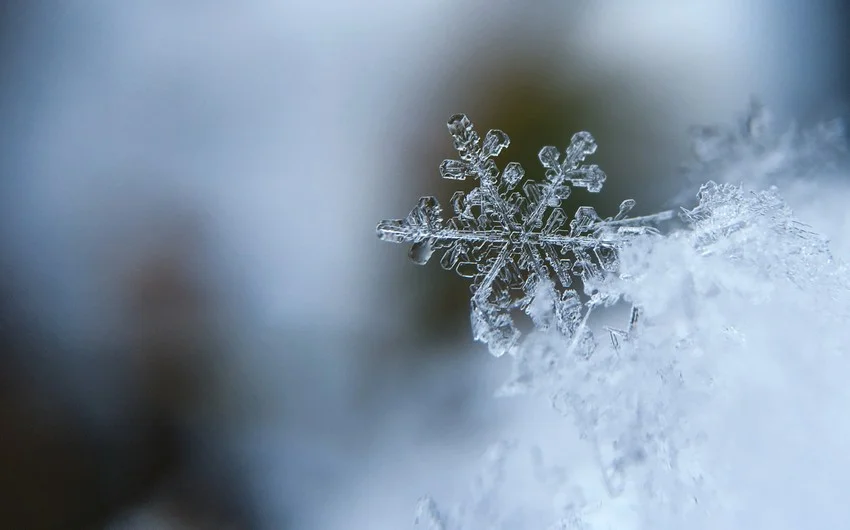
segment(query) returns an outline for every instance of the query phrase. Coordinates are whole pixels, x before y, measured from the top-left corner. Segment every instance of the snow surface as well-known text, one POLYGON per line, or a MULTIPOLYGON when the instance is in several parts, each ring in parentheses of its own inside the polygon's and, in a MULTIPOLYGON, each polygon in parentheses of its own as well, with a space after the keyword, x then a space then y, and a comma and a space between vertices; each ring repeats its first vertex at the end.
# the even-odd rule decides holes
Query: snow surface
MULTIPOLYGON (((808 224, 828 226, 838 204, 848 204, 846 188, 829 180, 842 174, 843 158, 835 156, 836 136, 819 145, 804 134, 770 149, 783 155, 768 173, 750 172, 757 187, 782 182, 799 202, 807 188, 805 216, 798 220, 774 184, 764 191, 746 183, 706 183, 699 189, 697 206, 682 211, 683 226, 663 236, 649 235, 621 242, 617 273, 595 279, 590 287, 606 300, 626 300, 639 309, 640 319, 620 344, 580 337, 580 330, 537 329, 514 352, 514 367, 501 395, 531 394, 546 397, 564 419, 542 425, 515 424, 509 436, 487 451, 470 492, 441 506, 441 495, 423 497, 415 518, 420 526, 434 530, 540 528, 562 529, 841 528, 850 525, 850 508, 842 498, 850 483, 850 424, 845 418, 850 403, 849 368, 850 275, 845 262, 846 234, 834 247, 808 224), (821 175, 818 187, 794 174, 821 175), (824 156, 810 156, 821 148, 824 156)), ((709 163, 715 176, 741 175, 741 164, 752 165, 752 155, 736 160, 723 153, 724 171, 709 163)), ((552 288, 536 292, 535 311, 555 311, 552 288)), ((583 307, 586 313, 594 308, 592 299, 583 307)))

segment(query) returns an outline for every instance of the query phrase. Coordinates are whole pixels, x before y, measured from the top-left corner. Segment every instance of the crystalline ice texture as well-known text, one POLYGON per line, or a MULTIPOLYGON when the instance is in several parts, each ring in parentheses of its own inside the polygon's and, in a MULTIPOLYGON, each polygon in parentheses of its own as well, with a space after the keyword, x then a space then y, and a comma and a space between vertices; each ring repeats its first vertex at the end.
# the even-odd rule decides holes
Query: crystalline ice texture
POLYGON ((575 311, 578 297, 572 281, 577 278, 587 283, 617 269, 617 248, 633 235, 653 230, 648 224, 672 217, 670 212, 639 218, 625 217, 635 204, 633 200, 624 200, 616 217, 601 218, 593 207, 581 206, 570 221, 560 205, 570 196, 572 187, 583 187, 594 193, 601 191, 607 175, 596 165, 583 163, 598 147, 588 132, 576 133, 563 153, 550 145, 540 150, 539 159, 546 171, 543 181, 527 180, 520 186, 526 173, 518 163, 509 162, 501 171, 494 160, 511 142, 507 134, 499 130, 491 130, 481 139, 466 115, 458 114, 450 118, 448 125, 459 158, 442 161, 439 168, 442 177, 455 180, 476 179, 478 186, 468 193, 455 192, 451 200, 453 216, 444 221, 440 204, 435 197, 423 197, 406 218, 382 221, 377 228, 378 237, 385 241, 411 243, 410 258, 418 264, 425 264, 436 250, 442 251, 441 266, 472 280, 471 319, 475 339, 486 343, 494 356, 514 351, 520 335, 511 315, 513 309, 528 310, 539 283, 550 282, 559 294, 551 298, 553 319, 535 319, 535 323, 553 321, 564 334, 572 334, 583 317, 581 311, 575 311))

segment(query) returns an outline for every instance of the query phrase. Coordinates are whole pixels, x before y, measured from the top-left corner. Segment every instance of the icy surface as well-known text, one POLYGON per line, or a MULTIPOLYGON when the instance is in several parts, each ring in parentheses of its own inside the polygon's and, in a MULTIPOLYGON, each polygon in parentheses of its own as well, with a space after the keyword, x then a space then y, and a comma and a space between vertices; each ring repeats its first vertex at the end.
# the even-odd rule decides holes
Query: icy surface
POLYGON ((446 160, 439 166, 442 178, 458 180, 475 179, 479 185, 468 193, 455 192, 451 200, 454 215, 446 221, 442 217, 442 208, 435 197, 423 197, 405 219, 385 220, 378 225, 377 234, 382 240, 399 243, 412 243, 410 259, 424 265, 436 251, 442 251, 441 266, 472 280, 471 319, 475 339, 484 342, 496 357, 516 350, 520 335, 511 315, 511 310, 520 309, 533 314, 532 300, 540 288, 556 290, 557 295, 546 301, 556 308, 550 319, 534 318, 537 327, 556 326, 562 333, 570 335, 581 325, 584 312, 576 309, 580 304, 578 293, 572 284, 577 277, 587 286, 617 269, 617 249, 634 236, 656 231, 650 224, 672 218, 671 211, 645 217, 628 218, 628 214, 635 204, 633 200, 623 200, 616 216, 601 218, 591 206, 580 206, 570 220, 562 207, 574 187, 582 187, 593 193, 600 192, 607 176, 597 165, 585 164, 585 159, 596 151, 597 145, 588 132, 576 133, 563 154, 554 146, 540 149, 539 159, 546 171, 544 181, 524 180, 524 168, 512 161, 500 170, 494 160, 511 142, 502 130, 491 130, 481 139, 467 116, 458 113, 447 124, 460 158, 446 160))

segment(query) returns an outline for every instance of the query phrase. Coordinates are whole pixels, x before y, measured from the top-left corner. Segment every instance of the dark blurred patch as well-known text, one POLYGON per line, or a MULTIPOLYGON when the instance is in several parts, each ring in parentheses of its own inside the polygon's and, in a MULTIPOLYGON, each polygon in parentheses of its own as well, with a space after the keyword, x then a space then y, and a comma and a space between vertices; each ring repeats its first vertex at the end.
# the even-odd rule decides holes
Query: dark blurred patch
POLYGON ((135 520, 127 514, 156 512, 160 520, 173 521, 173 528, 252 528, 250 513, 243 507, 245 498, 231 464, 192 432, 192 421, 200 406, 217 401, 212 366, 216 361, 217 328, 211 315, 218 304, 197 269, 200 252, 199 236, 193 227, 175 226, 161 244, 150 247, 134 263, 123 279, 123 295, 127 334, 108 350, 80 357, 81 369, 92 374, 87 385, 108 384, 96 374, 121 381, 115 394, 103 393, 122 404, 106 425, 96 426, 62 383, 65 374, 57 374, 36 360, 74 353, 61 337, 51 337, 22 314, 11 288, 2 292, 0 379, 0 481, 0 522, 4 528, 50 529, 101 528, 112 521, 135 520))

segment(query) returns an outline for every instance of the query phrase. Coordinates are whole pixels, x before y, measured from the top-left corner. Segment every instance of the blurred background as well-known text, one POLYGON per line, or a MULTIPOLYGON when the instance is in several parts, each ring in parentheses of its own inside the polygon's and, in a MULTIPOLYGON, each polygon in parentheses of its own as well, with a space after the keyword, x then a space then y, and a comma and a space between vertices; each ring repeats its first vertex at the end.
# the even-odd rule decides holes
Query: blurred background
POLYGON ((404 217, 420 195, 434 194, 446 205, 452 192, 472 185, 439 180, 438 164, 453 154, 445 123, 450 114, 466 112, 480 130, 503 128, 513 141, 500 160, 519 160, 533 179, 541 175, 535 155, 542 145, 566 146, 573 131, 590 130, 601 146, 594 160, 608 173, 605 194, 575 198, 612 214, 622 198, 636 198, 638 214, 661 208, 686 186, 677 170, 689 151, 687 129, 694 124, 735 122, 755 94, 782 119, 811 123, 846 115, 850 10, 843 2, 794 0, 618 1, 425 0, 356 2, 150 0, 146 2, 5 0, 0 7, 0 345, 0 526, 19 529, 114 528, 388 528, 409 528, 418 495, 455 488, 455 477, 516 412, 514 405, 490 400, 503 364, 470 339, 467 283, 431 264, 421 268, 408 262, 405 248, 378 242, 373 229, 380 219, 404 217))

